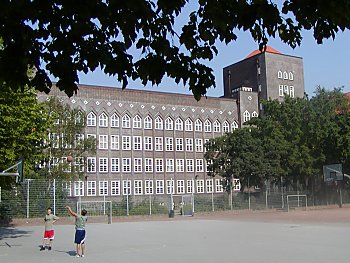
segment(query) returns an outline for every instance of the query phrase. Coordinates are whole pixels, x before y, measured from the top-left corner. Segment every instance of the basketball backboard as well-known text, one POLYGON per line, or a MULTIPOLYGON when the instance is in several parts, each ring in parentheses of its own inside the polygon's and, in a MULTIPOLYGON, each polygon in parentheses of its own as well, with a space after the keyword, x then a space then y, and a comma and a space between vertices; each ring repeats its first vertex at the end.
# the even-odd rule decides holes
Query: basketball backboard
POLYGON ((328 165, 324 165, 323 168, 324 181, 326 182, 337 181, 342 181, 344 176, 342 169, 342 164, 332 164, 328 165))

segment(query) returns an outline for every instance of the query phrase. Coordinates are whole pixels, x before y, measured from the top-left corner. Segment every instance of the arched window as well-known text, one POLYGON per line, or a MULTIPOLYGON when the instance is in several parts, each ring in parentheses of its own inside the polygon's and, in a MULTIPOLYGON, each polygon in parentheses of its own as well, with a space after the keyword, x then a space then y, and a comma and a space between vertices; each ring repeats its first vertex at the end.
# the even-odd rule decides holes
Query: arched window
POLYGON ((210 121, 211 120, 206 120, 204 124, 204 131, 207 132, 211 132, 212 130, 211 124, 212 125, 210 121))
POLYGON ((142 125, 141 127, 141 117, 138 115, 137 115, 133 117, 133 128, 140 129, 141 129, 142 125))
POLYGON ((195 131, 200 132, 202 132, 203 126, 202 121, 199 119, 198 118, 195 122, 195 131))
POLYGON ((219 121, 217 120, 216 120, 213 125, 213 131, 216 132, 221 132, 221 125, 219 121))
POLYGON ((91 126, 96 126, 96 117, 95 113, 91 112, 87 115, 87 126, 93 127, 91 126))
POLYGON ((239 128, 237 127, 239 127, 237 122, 235 121, 233 121, 231 125, 231 131, 233 131, 237 129, 239 128))
POLYGON ((244 123, 245 122, 246 122, 250 120, 250 113, 247 111, 246 110, 243 114, 244 123))
POLYGON ((278 79, 282 79, 283 75, 282 77, 282 71, 278 71, 278 79))
POLYGON ((159 130, 163 130, 163 119, 159 116, 157 116, 155 120, 155 129, 159 130))
POLYGON ((99 127, 107 127, 108 125, 108 116, 104 113, 102 113, 99 117, 99 127))
POLYGON ((76 112, 75 117, 75 124, 83 124, 84 122, 84 114, 79 110, 80 111, 76 112))
POLYGON ((224 133, 228 133, 230 131, 229 126, 229 124, 226 120, 223 124, 222 128, 224 133))
POLYGON ((184 130, 183 129, 183 122, 181 118, 177 118, 179 119, 176 119, 175 124, 175 130, 180 131, 184 130))
POLYGON ((173 121, 169 116, 165 121, 165 130, 173 130, 173 121))
POLYGON ((255 110, 252 114, 252 117, 258 117, 258 114, 255 110))
POLYGON ((289 80, 293 81, 294 80, 294 76, 292 72, 289 72, 289 80))
POLYGON ((147 115, 144 120, 144 129, 152 129, 152 123, 153 121, 151 117, 147 115))
POLYGON ((127 114, 125 114, 122 118, 122 127, 125 128, 130 128, 130 116, 127 114))
POLYGON ((185 125, 185 131, 193 131, 193 122, 189 117, 187 120, 186 118, 185 125))
POLYGON ((283 73, 283 79, 287 80, 288 78, 288 74, 285 70, 283 73))
POLYGON ((119 117, 115 112, 110 118, 110 123, 111 127, 119 127, 119 117))

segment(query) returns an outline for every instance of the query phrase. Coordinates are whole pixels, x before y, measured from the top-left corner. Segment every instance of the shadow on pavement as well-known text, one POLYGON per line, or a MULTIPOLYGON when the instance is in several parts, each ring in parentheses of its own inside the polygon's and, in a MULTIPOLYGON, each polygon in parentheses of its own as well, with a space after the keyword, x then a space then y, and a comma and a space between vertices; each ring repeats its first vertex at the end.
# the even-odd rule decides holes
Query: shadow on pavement
POLYGON ((15 238, 22 237, 28 235, 29 235, 33 232, 32 231, 28 231, 17 229, 13 227, 0 227, 0 240, 7 238, 15 238))

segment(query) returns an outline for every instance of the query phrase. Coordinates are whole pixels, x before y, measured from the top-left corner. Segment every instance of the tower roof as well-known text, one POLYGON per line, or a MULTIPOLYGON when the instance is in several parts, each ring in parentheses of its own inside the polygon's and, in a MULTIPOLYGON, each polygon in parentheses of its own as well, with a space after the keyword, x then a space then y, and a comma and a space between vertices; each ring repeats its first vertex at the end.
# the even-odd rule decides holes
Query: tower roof
POLYGON ((269 46, 266 46, 266 50, 261 52, 259 49, 256 50, 249 54, 246 58, 249 58, 261 53, 267 52, 268 53, 281 54, 283 53, 281 53, 275 49, 269 46))

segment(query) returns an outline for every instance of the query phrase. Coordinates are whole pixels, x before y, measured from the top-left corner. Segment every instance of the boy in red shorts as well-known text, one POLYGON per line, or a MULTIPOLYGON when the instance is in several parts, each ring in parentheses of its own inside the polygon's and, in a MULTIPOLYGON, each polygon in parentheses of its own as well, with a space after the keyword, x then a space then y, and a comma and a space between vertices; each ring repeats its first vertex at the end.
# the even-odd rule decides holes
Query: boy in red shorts
POLYGON ((40 249, 41 251, 44 250, 45 250, 46 246, 48 246, 48 250, 51 250, 52 246, 52 242, 54 238, 54 233, 53 224, 60 218, 55 215, 52 214, 52 210, 50 206, 47 210, 47 214, 46 214, 44 219, 45 223, 45 230, 44 234, 43 243, 40 249))

